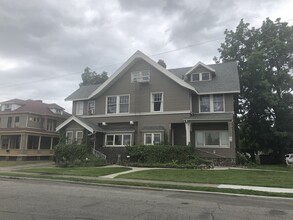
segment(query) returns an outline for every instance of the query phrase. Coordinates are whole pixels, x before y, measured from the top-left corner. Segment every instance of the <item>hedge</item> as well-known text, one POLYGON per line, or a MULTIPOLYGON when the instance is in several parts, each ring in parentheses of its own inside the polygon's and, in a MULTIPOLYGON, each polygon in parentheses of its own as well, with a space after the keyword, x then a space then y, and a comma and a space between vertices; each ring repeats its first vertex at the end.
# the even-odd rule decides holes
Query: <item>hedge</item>
POLYGON ((104 159, 96 157, 90 153, 89 154, 88 147, 85 145, 69 144, 69 145, 61 143, 54 147, 54 153, 53 160, 58 164, 56 165, 64 167, 69 166, 101 166, 106 164, 106 162, 104 159))
POLYGON ((181 146, 159 145, 139 145, 135 146, 131 146, 127 147, 129 158, 129 165, 144 166, 142 165, 149 166, 157 166, 162 165, 159 167, 182 167, 193 168, 201 164, 205 164, 210 167, 211 161, 204 160, 198 157, 195 153, 193 147, 189 146, 181 146))

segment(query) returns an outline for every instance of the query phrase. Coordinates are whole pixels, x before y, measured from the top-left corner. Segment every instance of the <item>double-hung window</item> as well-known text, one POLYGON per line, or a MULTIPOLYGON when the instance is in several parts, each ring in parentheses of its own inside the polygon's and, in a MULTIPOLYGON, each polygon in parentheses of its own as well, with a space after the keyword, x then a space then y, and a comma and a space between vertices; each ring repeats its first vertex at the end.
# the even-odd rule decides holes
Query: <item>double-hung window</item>
POLYGON ((72 144, 73 142, 73 131, 67 131, 66 134, 66 143, 68 144, 72 144))
POLYGON ((131 144, 131 134, 107 134, 106 137, 106 146, 130 146, 131 144))
POLYGON ((93 115, 95 112, 95 102, 96 101, 92 100, 88 102, 88 113, 89 115, 93 115))
POLYGON ((160 144, 161 142, 161 133, 145 133, 144 136, 144 144, 147 145, 153 145, 160 144))
POLYGON ((83 135, 83 131, 76 131, 76 142, 77 144, 81 144, 82 143, 83 135))
POLYGON ((218 147, 229 147, 229 142, 228 131, 196 131, 195 135, 196 143, 196 147, 211 147, 209 148, 218 147))
POLYGON ((107 114, 127 113, 129 112, 129 95, 121 95, 119 96, 108 96, 107 99, 107 114))
POLYGON ((224 112, 224 98, 223 94, 218 94, 216 95, 204 95, 200 96, 199 100, 200 104, 200 112, 224 112))
POLYGON ((84 103, 82 101, 78 101, 77 103, 76 101, 76 115, 83 115, 83 111, 84 103))
POLYGON ((155 93, 151 93, 151 112, 162 112, 163 110, 163 93, 161 92, 157 92, 155 93))

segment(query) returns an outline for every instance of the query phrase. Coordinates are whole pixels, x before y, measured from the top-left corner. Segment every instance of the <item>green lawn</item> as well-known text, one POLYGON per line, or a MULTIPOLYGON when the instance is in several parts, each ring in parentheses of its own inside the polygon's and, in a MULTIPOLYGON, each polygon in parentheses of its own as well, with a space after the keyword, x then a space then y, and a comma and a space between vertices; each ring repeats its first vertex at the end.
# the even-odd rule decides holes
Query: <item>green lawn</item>
POLYGON ((48 174, 63 175, 82 176, 86 176, 95 177, 107 175, 120 172, 126 171, 131 169, 132 168, 116 167, 84 167, 66 168, 62 168, 56 167, 54 168, 42 168, 22 169, 16 171, 21 172, 27 172, 31 173, 48 174))
POLYGON ((0 161, 0 167, 8 167, 12 166, 25 165, 34 164, 46 162, 47 161, 0 161))
POLYGON ((143 171, 120 175, 117 178, 142 179, 149 180, 174 181, 177 182, 200 183, 217 184, 227 184, 244 185, 261 186, 276 187, 293 188, 293 172, 288 171, 288 172, 269 171, 259 170, 194 170, 172 169, 160 169, 158 170, 151 170, 143 171))
POLYGON ((293 168, 286 165, 260 165, 255 164, 251 165, 248 165, 247 168, 250 169, 255 169, 268 170, 283 171, 289 171, 293 173, 293 168))

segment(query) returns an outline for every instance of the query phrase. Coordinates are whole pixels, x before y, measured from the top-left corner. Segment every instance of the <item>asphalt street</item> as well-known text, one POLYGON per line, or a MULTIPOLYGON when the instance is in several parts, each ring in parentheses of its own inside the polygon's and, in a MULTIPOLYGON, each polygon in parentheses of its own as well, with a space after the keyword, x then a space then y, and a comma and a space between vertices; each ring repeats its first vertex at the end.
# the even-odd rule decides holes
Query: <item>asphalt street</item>
POLYGON ((258 219, 293 219, 293 199, 285 199, 250 197, 198 193, 167 191, 133 189, 99 186, 94 186, 36 180, 28 180, 0 179, 0 220, 12 219, 15 220, 19 219, 23 220, 32 219, 42 220, 43 219, 106 219, 166 219, 170 220, 175 219, 181 220, 186 219, 193 219, 211 220, 220 219, 226 220, 233 219, 258 219))

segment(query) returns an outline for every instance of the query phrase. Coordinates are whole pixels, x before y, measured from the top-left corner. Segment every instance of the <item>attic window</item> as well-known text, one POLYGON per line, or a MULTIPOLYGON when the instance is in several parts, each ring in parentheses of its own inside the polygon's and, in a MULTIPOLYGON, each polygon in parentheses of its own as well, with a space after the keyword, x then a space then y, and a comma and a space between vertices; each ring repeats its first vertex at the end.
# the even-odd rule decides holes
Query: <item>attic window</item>
POLYGON ((195 73, 191 74, 191 82, 200 81, 206 81, 211 80, 211 74, 208 72, 204 72, 202 73, 195 73))

